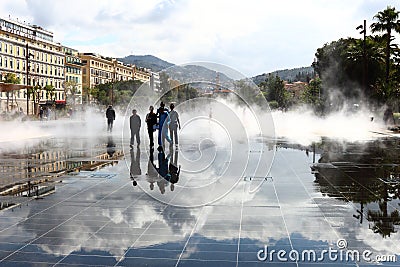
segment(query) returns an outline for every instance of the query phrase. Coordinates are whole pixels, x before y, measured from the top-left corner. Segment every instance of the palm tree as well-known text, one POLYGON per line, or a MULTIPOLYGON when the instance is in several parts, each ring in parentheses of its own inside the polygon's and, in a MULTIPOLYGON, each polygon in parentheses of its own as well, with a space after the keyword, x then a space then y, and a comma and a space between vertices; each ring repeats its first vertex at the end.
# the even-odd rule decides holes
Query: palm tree
POLYGON ((385 81, 387 86, 389 81, 390 62, 391 42, 395 38, 392 38, 392 31, 400 33, 400 28, 399 11, 396 11, 394 7, 387 6, 385 10, 379 12, 373 17, 378 21, 371 24, 371 29, 372 33, 380 32, 384 32, 384 36, 386 39, 386 55, 385 59, 386 65, 386 72, 385 81))

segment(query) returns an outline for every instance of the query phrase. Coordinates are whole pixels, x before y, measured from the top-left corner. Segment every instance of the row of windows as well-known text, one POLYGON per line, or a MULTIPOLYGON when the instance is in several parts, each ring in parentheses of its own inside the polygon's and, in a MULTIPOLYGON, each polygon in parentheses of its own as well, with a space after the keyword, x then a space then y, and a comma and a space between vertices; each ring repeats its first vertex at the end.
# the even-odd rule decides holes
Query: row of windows
POLYGON ((68 73, 77 74, 81 74, 81 69, 79 68, 68 66, 66 66, 66 72, 68 73))
POLYGON ((75 57, 67 56, 66 58, 66 62, 69 63, 76 63, 81 64, 82 62, 79 58, 75 57))
MULTIPOLYGON (((33 58, 37 60, 44 61, 47 63, 57 64, 62 65, 64 64, 64 59, 62 56, 58 56, 37 51, 30 50, 29 53, 33 55, 33 58)), ((0 41, 0 52, 9 53, 10 55, 21 56, 25 57, 26 55, 26 49, 22 47, 18 46, 15 46, 15 50, 13 45, 4 42, 4 43, 0 41)))
POLYGON ((91 65, 97 67, 104 68, 110 70, 112 70, 112 66, 111 65, 103 64, 105 63, 100 63, 96 61, 96 62, 93 60, 91 60, 91 65))
POLYGON ((95 77, 96 78, 91 78, 90 81, 91 79, 91 84, 104 84, 110 81, 106 79, 103 79, 95 77))
MULTIPOLYGON (((63 83, 59 80, 56 80, 44 78, 32 78, 32 80, 30 79, 28 79, 28 85, 33 85, 31 86, 39 85, 43 87, 47 85, 50 85, 55 87, 56 88, 61 88, 62 84, 63 83)), ((25 84, 25 78, 23 78, 23 84, 25 84)))
MULTIPOLYGON (((58 92, 54 92, 54 95, 52 96, 47 92, 45 90, 41 90, 40 93, 41 99, 45 100, 48 99, 55 98, 55 100, 64 100, 64 93, 59 91, 58 92)), ((14 96, 16 96, 16 98, 26 98, 26 94, 25 90, 16 90, 18 91, 14 91, 14 96)), ((0 92, 0 97, 2 98, 6 98, 7 96, 7 92, 0 92)), ((11 93, 9 93, 9 98, 11 95, 11 93)))
POLYGON ((132 71, 129 71, 125 69, 119 68, 117 66, 116 71, 119 72, 126 74, 129 73, 127 74, 132 75, 132 71))
POLYGON ((94 75, 104 77, 108 79, 110 79, 112 77, 112 73, 108 72, 95 69, 90 69, 91 76, 92 75, 94 75))
POLYGON ((80 83, 79 80, 80 80, 79 77, 69 76, 67 76, 66 79, 66 81, 70 81, 74 82, 78 84, 80 83))
POLYGON ((16 70, 20 70, 25 71, 25 61, 20 60, 18 59, 14 61, 14 60, 13 58, 9 58, 0 56, 0 68, 2 67, 7 68, 14 69, 14 65, 15 67, 16 70), (16 62, 16 65, 13 64, 16 62))

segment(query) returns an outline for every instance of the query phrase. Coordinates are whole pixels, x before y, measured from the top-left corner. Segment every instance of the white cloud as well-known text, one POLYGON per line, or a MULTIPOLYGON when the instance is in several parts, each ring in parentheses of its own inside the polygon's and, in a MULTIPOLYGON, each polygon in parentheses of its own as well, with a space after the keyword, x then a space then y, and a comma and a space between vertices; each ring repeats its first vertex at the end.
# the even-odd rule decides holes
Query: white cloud
POLYGON ((193 61, 213 61, 228 65, 248 75, 253 75, 277 69, 311 65, 316 49, 327 42, 350 36, 360 37, 355 28, 366 18, 370 24, 374 15, 388 5, 395 5, 395 0, 389 0, 384 3, 378 0, 328 1, 304 0, 258 1, 254 0, 242 1, 202 1, 198 0, 188 1, 168 1, 156 0, 146 1, 108 0, 95 1, 5 0, 0 8, 0 15, 18 18, 40 25, 54 32, 56 40, 64 44, 75 47, 85 52, 92 51, 105 55, 122 57, 131 54, 152 54, 177 64, 193 61))

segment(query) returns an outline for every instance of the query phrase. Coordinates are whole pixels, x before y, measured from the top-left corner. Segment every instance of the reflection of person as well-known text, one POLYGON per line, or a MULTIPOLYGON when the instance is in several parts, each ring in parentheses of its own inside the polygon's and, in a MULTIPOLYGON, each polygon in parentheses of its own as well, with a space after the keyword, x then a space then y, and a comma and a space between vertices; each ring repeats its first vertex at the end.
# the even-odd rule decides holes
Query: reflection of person
POLYGON ((159 149, 163 149, 165 144, 165 140, 166 140, 171 143, 171 141, 168 135, 167 127, 168 123, 168 112, 161 106, 159 109, 159 130, 158 139, 159 149))
POLYGON ((136 180, 135 182, 135 177, 139 175, 141 175, 140 160, 140 149, 141 148, 137 147, 136 154, 136 156, 133 149, 131 151, 131 158, 130 173, 130 177, 134 186, 138 185, 137 184, 136 180))
POLYGON ((149 107, 149 112, 146 116, 146 120, 148 133, 150 141, 150 147, 153 148, 154 146, 154 133, 157 122, 157 114, 154 113, 154 107, 152 106, 149 107))
POLYGON ((148 162, 147 180, 150 184, 150 190, 153 190, 154 188, 154 183, 158 181, 158 172, 156 167, 154 164, 154 157, 153 152, 154 154, 154 149, 150 149, 149 161, 148 162))
POLYGON ((178 182, 179 178, 180 170, 181 166, 178 167, 178 150, 175 150, 173 154, 171 156, 171 160, 169 166, 169 172, 170 176, 171 176, 169 181, 171 182, 170 188, 172 192, 174 189, 174 184, 178 182))
POLYGON ((132 110, 132 114, 130 117, 130 125, 131 135, 130 144, 131 148, 133 148, 135 136, 138 148, 140 144, 140 134, 141 120, 139 116, 138 114, 137 116, 137 112, 134 108, 134 110, 132 110))
POLYGON ((389 107, 385 110, 384 114, 383 119, 385 123, 385 124, 389 124, 391 123, 395 124, 395 121, 392 108, 390 107, 389 107))
POLYGON ((107 125, 107 131, 112 132, 113 123, 115 119, 115 111, 112 107, 112 105, 109 105, 106 111, 107 125))
POLYGON ((116 145, 113 140, 113 138, 110 134, 108 137, 107 148, 107 152, 110 158, 111 157, 112 157, 115 152, 115 149, 116 145))
POLYGON ((162 150, 160 150, 158 154, 158 174, 165 179, 160 179, 157 183, 157 184, 159 187, 161 193, 164 194, 165 192, 165 187, 167 184, 170 178, 170 175, 168 171, 168 164, 169 156, 166 157, 164 151, 162 150))
POLYGON ((47 120, 50 120, 51 118, 52 111, 49 106, 48 108, 47 106, 47 113, 46 111, 47 115, 47 120))
POLYGON ((175 143, 176 146, 178 146, 178 131, 177 133, 178 127, 181 129, 181 127, 179 119, 179 115, 175 109, 174 111, 175 106, 171 102, 170 106, 169 121, 170 119, 169 127, 169 131, 171 140, 171 144, 174 143, 175 143))

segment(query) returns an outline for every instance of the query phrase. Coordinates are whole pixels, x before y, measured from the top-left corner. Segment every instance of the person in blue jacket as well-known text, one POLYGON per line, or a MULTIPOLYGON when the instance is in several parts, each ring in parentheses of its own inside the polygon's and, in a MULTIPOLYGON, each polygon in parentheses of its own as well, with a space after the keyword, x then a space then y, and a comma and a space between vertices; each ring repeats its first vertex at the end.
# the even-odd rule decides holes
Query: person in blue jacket
POLYGON ((169 119, 168 112, 161 106, 158 110, 159 116, 158 114, 159 124, 158 142, 159 146, 158 150, 166 148, 165 147, 165 140, 167 140, 170 144, 171 142, 171 140, 169 136, 168 135, 168 131, 169 119))

